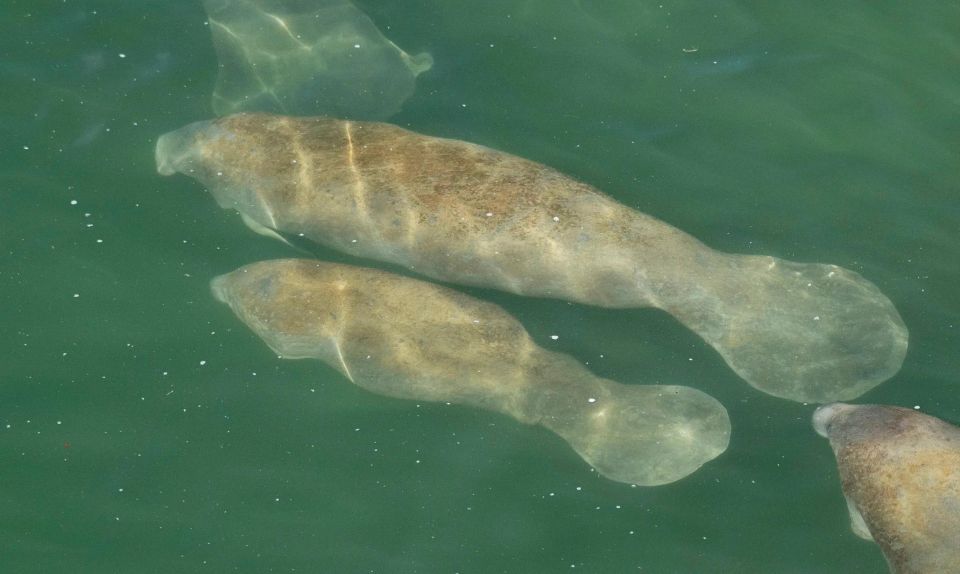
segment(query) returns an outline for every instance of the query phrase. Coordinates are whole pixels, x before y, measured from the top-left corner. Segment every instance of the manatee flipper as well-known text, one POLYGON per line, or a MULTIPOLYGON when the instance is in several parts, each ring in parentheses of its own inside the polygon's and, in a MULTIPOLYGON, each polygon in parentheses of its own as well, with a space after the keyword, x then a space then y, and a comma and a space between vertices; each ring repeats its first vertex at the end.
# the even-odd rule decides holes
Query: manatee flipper
POLYGON ((241 218, 245 225, 255 233, 267 237, 279 240, 289 246, 301 251, 301 249, 295 246, 289 241, 275 230, 258 222, 251 217, 244 213, 240 213, 241 218))
POLYGON ((863 517, 853 500, 848 496, 844 495, 847 506, 850 519, 851 529, 858 537, 868 541, 875 541, 863 517))

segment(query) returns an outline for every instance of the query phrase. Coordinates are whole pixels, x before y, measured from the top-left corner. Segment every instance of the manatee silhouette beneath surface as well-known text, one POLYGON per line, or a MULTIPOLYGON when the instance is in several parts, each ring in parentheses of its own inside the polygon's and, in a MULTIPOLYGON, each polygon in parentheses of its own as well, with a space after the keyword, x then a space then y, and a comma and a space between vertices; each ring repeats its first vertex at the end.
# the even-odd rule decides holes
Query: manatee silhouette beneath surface
POLYGON ((853 405, 837 403, 818 408, 813 417, 813 425, 818 433, 828 438, 836 457, 844 495, 847 501, 853 531, 864 539, 876 541, 894 574, 943 574, 960 572, 960 429, 934 417, 906 408, 878 405, 853 405))
POLYGON ((690 387, 663 385, 626 385, 596 377, 570 357, 538 347, 519 323, 499 307, 440 286, 377 270, 306 260, 277 260, 255 263, 214 279, 210 285, 216 298, 225 303, 278 354, 285 358, 315 358, 337 369, 352 382, 372 392, 393 397, 464 404, 504 413, 524 423, 542 425, 562 437, 602 475, 619 482, 656 486, 681 479, 726 450, 731 428, 726 409, 712 397, 690 387))
POLYGON ((712 250, 689 235, 654 218, 624 206, 591 187, 540 164, 471 143, 422 135, 388 124, 254 114, 241 114, 186 126, 159 138, 155 154, 160 174, 181 172, 197 179, 211 191, 221 206, 237 210, 254 230, 300 235, 350 254, 399 264, 426 276, 444 281, 499 289, 523 295, 557 298, 607 307, 655 307, 665 310, 712 345, 740 376, 763 392, 797 401, 828 402, 856 397, 897 373, 907 349, 908 332, 892 303, 871 283, 856 273, 833 265, 792 262, 766 256, 728 254, 712 250))
POLYGON ((395 113, 414 92, 416 76, 432 67, 432 57, 426 53, 410 56, 382 35, 370 18, 347 0, 203 0, 219 62, 219 72, 213 96, 213 109, 218 116, 243 111, 277 112, 298 115, 326 114, 359 119, 384 119, 395 113))

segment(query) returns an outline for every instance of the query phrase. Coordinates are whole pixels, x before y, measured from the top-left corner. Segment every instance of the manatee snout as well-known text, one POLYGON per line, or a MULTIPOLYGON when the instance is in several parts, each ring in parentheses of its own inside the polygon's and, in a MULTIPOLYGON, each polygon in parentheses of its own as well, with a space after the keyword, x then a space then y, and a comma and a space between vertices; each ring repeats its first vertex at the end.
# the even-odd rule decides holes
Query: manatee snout
POLYGON ((211 292, 216 300, 222 303, 229 303, 228 295, 229 281, 228 275, 220 275, 211 280, 210 285, 211 292))
POLYGON ((187 172, 191 167, 191 160, 196 157, 200 143, 200 139, 208 133, 211 125, 211 121, 199 121, 162 135, 157 141, 155 152, 155 158, 158 172, 162 175, 168 176, 180 172, 187 172))
POLYGON ((816 432, 825 438, 829 438, 828 432, 831 423, 835 417, 852 408, 852 405, 844 403, 833 403, 821 406, 816 409, 812 417, 812 424, 816 432))

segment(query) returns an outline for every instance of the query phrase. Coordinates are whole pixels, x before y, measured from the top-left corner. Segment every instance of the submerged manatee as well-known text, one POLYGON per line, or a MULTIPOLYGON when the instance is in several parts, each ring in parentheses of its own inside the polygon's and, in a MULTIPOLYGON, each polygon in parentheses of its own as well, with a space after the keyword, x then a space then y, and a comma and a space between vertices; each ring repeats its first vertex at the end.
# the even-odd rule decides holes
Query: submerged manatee
POLYGON ((865 539, 877 541, 894 574, 943 574, 960 572, 960 429, 939 419, 905 408, 877 405, 851 405, 838 403, 819 407, 813 417, 813 424, 818 433, 829 439, 835 454, 854 532, 865 539))
POLYGON ((238 210, 253 229, 297 234, 354 255, 400 264, 421 274, 445 281, 617 308, 653 306, 667 311, 713 346, 742 378, 766 393, 799 401, 822 402, 854 398, 895 374, 907 349, 907 331, 894 306, 875 286, 856 273, 831 265, 795 263, 771 257, 727 254, 712 250, 684 232, 618 203, 595 189, 545 166, 475 144, 417 134, 389 124, 251 114, 242 114, 189 125, 159 138, 155 152, 160 174, 183 173, 202 181, 223 207, 238 210))
POLYGON ((429 54, 409 55, 381 34, 371 19, 348 0, 203 0, 219 62, 219 71, 213 98, 213 109, 218 116, 243 111, 272 111, 297 115, 328 114, 367 119, 383 119, 395 113, 414 92, 416 76, 430 68, 433 60, 429 54))
POLYGON ((228 305, 272 349, 284 358, 316 358, 334 367, 355 384, 376 393, 393 397, 466 404, 507 414, 524 423, 542 425, 562 437, 601 474, 613 480, 642 485, 659 485, 679 480, 726 450, 731 426, 725 408, 711 397, 690 387, 626 385, 595 377, 571 357, 539 348, 516 320, 498 307, 444 287, 375 270, 307 260, 278 260, 255 263, 214 279, 211 284, 215 297, 228 305))

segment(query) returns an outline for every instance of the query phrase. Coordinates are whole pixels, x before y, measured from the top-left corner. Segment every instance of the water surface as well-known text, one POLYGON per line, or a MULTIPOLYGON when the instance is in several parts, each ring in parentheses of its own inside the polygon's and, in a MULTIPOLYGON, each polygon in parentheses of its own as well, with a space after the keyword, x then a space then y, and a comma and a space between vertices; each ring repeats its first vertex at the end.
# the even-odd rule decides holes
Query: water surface
MULTIPOLYGON (((765 396, 739 380, 710 347, 661 311, 607 310, 470 289, 518 317, 541 346, 573 355, 601 376, 622 382, 693 385, 719 399, 729 411, 734 430, 729 451, 683 481, 657 488, 633 488, 598 477, 553 434, 494 414, 456 406, 414 403, 368 394, 317 362, 279 360, 208 293, 209 279, 255 260, 296 255, 285 245, 251 233, 188 177, 159 178, 152 158, 156 136, 210 115, 217 62, 201 3, 194 0, 82 1, 8 0, 0 9, 0 135, 0 289, 3 355, 0 365, 0 551, 9 572, 345 572, 349 573, 720 572, 824 573, 886 572, 879 550, 850 533, 831 452, 808 424, 813 407, 765 396)), ((863 274, 893 300, 911 332, 910 349, 900 373, 859 400, 919 407, 956 424, 960 311, 960 183, 958 6, 937 1, 812 3, 489 0, 480 5, 438 0, 401 1, 357 1, 385 35, 410 53, 431 52, 435 66, 417 78, 417 91, 391 121, 420 132, 474 141, 548 164, 723 250, 837 264, 863 274)), ((319 258, 350 262, 345 256, 317 248, 319 258)))

